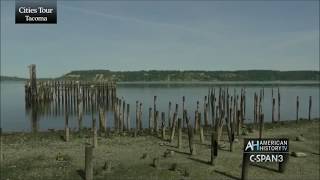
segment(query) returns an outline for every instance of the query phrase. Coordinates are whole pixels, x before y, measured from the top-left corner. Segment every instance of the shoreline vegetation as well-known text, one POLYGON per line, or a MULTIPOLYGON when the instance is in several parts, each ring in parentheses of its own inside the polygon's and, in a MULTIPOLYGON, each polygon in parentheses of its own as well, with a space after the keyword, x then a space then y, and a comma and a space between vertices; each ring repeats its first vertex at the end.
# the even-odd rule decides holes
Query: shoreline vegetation
MULTIPOLYGON (((240 135, 235 142, 233 152, 229 151, 227 131, 223 131, 219 144, 218 153, 215 165, 210 165, 210 135, 211 128, 204 128, 204 142, 200 141, 199 134, 195 134, 195 146, 196 154, 189 154, 187 131, 183 131, 182 146, 181 150, 177 148, 177 136, 172 142, 161 139, 161 134, 150 134, 147 129, 136 137, 132 137, 134 133, 117 133, 99 134, 97 147, 93 148, 93 179, 191 179, 241 179, 243 138, 259 138, 259 132, 251 128, 251 124, 244 124, 240 135)), ((87 143, 92 143, 92 133, 90 127, 79 133, 75 130, 70 132, 70 138, 68 142, 63 141, 64 130, 33 133, 25 133, 19 132, 2 134, 2 147, 3 159, 1 165, 1 179, 22 179, 26 180, 37 179, 62 179, 71 180, 84 178, 85 156, 85 147, 87 143)), ((275 123, 265 123, 263 138, 289 138, 289 148, 290 156, 285 173, 277 172, 278 165, 274 163, 259 163, 249 166, 248 179, 266 179, 270 178, 277 179, 319 179, 320 144, 319 140, 320 136, 320 119, 307 120, 302 118, 298 121, 283 121, 275 123)))
MULTIPOLYGON (((206 83, 232 82, 233 83, 244 82, 258 82, 262 83, 267 82, 283 82, 300 81, 319 82, 320 78, 320 71, 285 71, 263 70, 252 70, 230 71, 188 71, 160 70, 138 71, 121 71, 99 70, 80 70, 78 71, 72 71, 60 77, 54 78, 37 78, 40 80, 72 80, 95 81, 99 81, 110 80, 123 83, 135 83, 139 82, 148 83, 206 83)), ((24 81, 28 79, 26 78, 14 77, 10 76, 1 76, 1 81, 24 81)))

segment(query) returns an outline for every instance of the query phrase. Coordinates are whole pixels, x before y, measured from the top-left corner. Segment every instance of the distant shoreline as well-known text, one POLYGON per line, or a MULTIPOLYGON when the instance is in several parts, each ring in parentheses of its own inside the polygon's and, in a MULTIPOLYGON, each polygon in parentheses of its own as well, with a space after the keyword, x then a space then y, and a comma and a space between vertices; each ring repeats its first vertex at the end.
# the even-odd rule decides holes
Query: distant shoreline
MULTIPOLYGON (((293 81, 120 81, 116 83, 120 86, 133 85, 230 85, 241 86, 245 85, 252 86, 258 85, 256 86, 278 86, 276 85, 283 86, 294 86, 298 85, 305 86, 319 86, 320 88, 320 81, 309 80, 297 81, 291 80, 293 81)), ((1 83, 12 82, 23 82, 27 81, 27 79, 23 80, 24 79, 7 80, 1 80, 1 83)), ((43 81, 43 79, 39 79, 39 81, 43 81)))
POLYGON ((320 85, 320 81, 135 81, 131 82, 127 81, 120 81, 122 82, 117 82, 117 84, 122 85, 149 84, 179 84, 184 85, 188 84, 209 85, 273 85, 277 84, 282 85, 320 85))

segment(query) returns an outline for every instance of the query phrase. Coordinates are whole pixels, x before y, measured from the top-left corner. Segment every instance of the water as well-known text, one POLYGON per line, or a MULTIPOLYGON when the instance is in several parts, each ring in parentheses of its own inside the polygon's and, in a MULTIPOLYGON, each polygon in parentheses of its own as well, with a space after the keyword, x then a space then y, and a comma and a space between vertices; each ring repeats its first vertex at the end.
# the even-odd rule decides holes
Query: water
MULTIPOLYGON (((143 103, 143 126, 148 127, 148 119, 149 107, 153 107, 153 96, 157 95, 157 109, 161 112, 165 112, 167 117, 169 100, 172 102, 172 112, 177 102, 179 105, 179 116, 181 116, 182 100, 182 96, 186 96, 186 102, 185 106, 193 120, 196 107, 196 102, 200 101, 200 111, 203 112, 203 106, 204 96, 208 95, 208 87, 215 87, 217 92, 218 85, 208 84, 195 84, 191 85, 185 84, 123 84, 119 84, 117 91, 118 97, 122 97, 130 104, 131 128, 135 126, 135 106, 137 100, 143 103)), ((38 117, 37 122, 32 122, 30 113, 25 110, 24 91, 24 82, 6 81, 8 82, 1 82, 1 125, 4 132, 19 131, 29 132, 36 128, 38 131, 46 131, 49 129, 64 129, 64 115, 62 114, 55 116, 47 114, 38 117)), ((308 118, 308 108, 309 96, 312 96, 312 109, 311 118, 316 118, 320 117, 319 112, 319 86, 303 85, 293 85, 285 84, 280 86, 281 100, 281 120, 295 120, 296 116, 296 96, 300 97, 300 105, 299 118, 308 118)), ((262 86, 256 86, 244 84, 239 84, 235 85, 228 85, 230 94, 233 95, 233 88, 240 94, 240 89, 246 87, 246 113, 245 117, 247 122, 252 122, 253 118, 253 96, 256 91, 258 94, 262 86)), ((266 86, 264 89, 263 111, 265 115, 265 121, 271 121, 272 102, 271 93, 272 86, 266 86)), ((91 114, 86 114, 83 121, 84 126, 91 126, 91 114)), ((77 122, 76 117, 69 117, 69 123, 72 128, 77 128, 77 122)), ((113 126, 113 117, 112 112, 107 112, 108 126, 113 126)), ((275 118, 277 121, 277 87, 274 87, 274 95, 276 99, 275 118)), ((224 86, 222 83, 218 86, 224 86)))

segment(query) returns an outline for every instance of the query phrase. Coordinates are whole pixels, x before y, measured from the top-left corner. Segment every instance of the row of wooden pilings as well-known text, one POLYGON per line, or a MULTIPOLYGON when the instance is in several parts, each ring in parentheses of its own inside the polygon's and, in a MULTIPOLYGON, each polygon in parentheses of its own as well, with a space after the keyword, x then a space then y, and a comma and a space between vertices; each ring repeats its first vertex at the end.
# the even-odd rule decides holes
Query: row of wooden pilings
MULTIPOLYGON (((207 96, 204 96, 203 107, 203 112, 200 111, 200 102, 197 101, 194 113, 194 125, 191 124, 191 116, 192 112, 188 111, 185 107, 186 99, 184 95, 182 98, 182 107, 179 111, 179 104, 175 104, 174 112, 171 101, 169 105, 167 116, 165 112, 159 112, 157 104, 157 96, 154 96, 154 100, 153 107, 149 107, 148 126, 148 132, 158 135, 164 140, 174 141, 177 129, 178 133, 177 147, 182 148, 182 133, 186 132, 188 136, 189 148, 192 155, 196 154, 194 142, 195 135, 198 134, 202 144, 205 140, 204 131, 211 133, 211 155, 210 164, 214 165, 218 154, 218 146, 223 129, 227 130, 228 137, 230 145, 230 151, 233 151, 233 145, 235 137, 241 135, 241 130, 246 119, 245 115, 246 109, 246 90, 242 88, 239 95, 234 91, 232 96, 228 88, 219 88, 216 93, 216 89, 210 89, 207 96), (182 112, 182 117, 179 117, 179 112, 182 112)), ((103 134, 107 135, 107 129, 108 121, 105 115, 105 101, 102 99, 108 99, 107 94, 115 95, 117 93, 104 93, 103 88, 99 89, 94 87, 104 87, 96 84, 90 86, 90 93, 78 93, 81 94, 88 94, 88 98, 75 98, 78 109, 79 132, 81 132, 84 113, 82 108, 84 101, 88 103, 89 108, 92 113, 92 136, 93 138, 92 145, 86 147, 86 175, 88 172, 88 180, 92 175, 92 152, 92 148, 97 147, 98 143, 97 136, 103 134), (98 116, 99 130, 97 126, 96 112, 98 116)), ((112 96, 112 109, 114 116, 115 131, 118 133, 127 132, 131 133, 135 136, 145 132, 142 126, 143 116, 142 111, 143 103, 136 100, 136 110, 135 127, 131 129, 130 106, 123 98, 112 96)), ((262 109, 262 104, 264 97, 264 93, 261 89, 259 96, 255 93, 254 98, 254 128, 259 131, 259 138, 263 138, 263 133, 264 115, 262 109)), ((70 135, 69 120, 69 107, 68 103, 72 101, 66 90, 65 90, 61 99, 64 108, 65 120, 65 140, 69 141, 70 135)), ((245 162, 243 168, 243 179, 246 178, 245 162)), ((311 98, 310 96, 309 111, 309 119, 311 108, 311 98)), ((278 101, 280 105, 280 93, 278 90, 278 101)), ((297 98, 297 113, 299 106, 299 98, 297 98)), ((278 117, 280 120, 280 110, 278 110, 278 117)), ((274 110, 272 110, 272 117, 274 117, 274 110)), ((274 109, 274 97, 272 105, 274 109)), ((84 89, 79 92, 86 92, 84 89)), ((82 96, 74 96, 77 97, 84 97, 82 96)))
MULTIPOLYGON (((194 124, 191 123, 191 113, 185 107, 186 99, 184 95, 182 98, 182 107, 180 111, 179 108, 179 104, 175 104, 174 112, 172 109, 172 104, 170 101, 167 115, 166 117, 165 112, 159 112, 157 104, 157 96, 154 96, 153 107, 149 107, 148 125, 147 132, 157 136, 165 140, 173 141, 176 135, 176 129, 178 134, 177 143, 177 148, 182 149, 182 135, 184 131, 188 134, 189 150, 191 155, 196 155, 195 137, 198 133, 201 143, 205 143, 204 131, 211 134, 211 155, 210 164, 213 166, 218 155, 218 147, 224 126, 227 131, 230 144, 230 151, 233 151, 233 144, 236 136, 240 136, 245 118, 245 102, 246 96, 245 89, 242 89, 240 95, 236 94, 235 90, 233 95, 230 94, 228 88, 219 88, 218 92, 214 89, 210 89, 207 96, 204 97, 203 106, 203 112, 200 112, 200 104, 197 100, 196 108, 194 112, 194 124), (182 111, 182 117, 179 117, 179 112, 182 111)), ((131 133, 135 137, 144 131, 142 124, 142 102, 136 101, 136 109, 135 126, 132 130, 130 126, 130 105, 124 100, 116 97, 114 112, 115 130, 118 134, 125 131, 131 133)), ((92 144, 85 147, 86 161, 85 170, 87 179, 92 179, 92 148, 97 147, 98 143, 97 136, 102 132, 106 132, 107 119, 103 114, 104 110, 100 107, 98 112, 99 118, 99 134, 97 128, 96 119, 94 113, 92 115, 92 144)), ((261 109, 260 113, 259 120, 259 137, 262 138, 263 124, 263 114, 261 109)), ((68 124, 66 124, 66 141, 69 141, 69 133, 68 124)))
MULTIPOLYGON (((246 90, 242 88, 239 95, 235 90, 232 96, 227 88, 220 88, 217 92, 213 89, 209 90, 208 95, 204 97, 203 106, 203 112, 200 112, 200 104, 197 100, 194 116, 194 125, 191 124, 191 113, 185 107, 186 99, 184 95, 182 98, 182 117, 179 117, 179 104, 175 104, 174 110, 170 101, 169 103, 167 116, 158 110, 157 101, 158 96, 154 96, 153 103, 153 107, 149 107, 148 124, 147 132, 160 137, 164 140, 173 141, 176 135, 176 130, 178 133, 177 146, 180 150, 182 147, 182 133, 186 131, 188 138, 190 155, 195 155, 196 151, 194 141, 196 134, 199 134, 200 143, 205 143, 204 131, 211 134, 211 155, 210 164, 213 166, 218 155, 218 147, 223 129, 226 129, 229 142, 229 148, 232 153, 235 137, 241 137, 242 126, 244 127, 246 107, 246 90)), ((142 122, 143 120, 142 113, 143 103, 136 100, 135 127, 131 128, 130 121, 130 106, 124 99, 116 98, 114 112, 115 129, 117 133, 126 132, 132 133, 134 137, 143 132, 142 122)), ((259 96, 256 92, 254 95, 254 119, 252 128, 258 131, 258 138, 263 138, 264 122, 264 115, 262 105, 265 93, 261 89, 259 96)), ((100 108, 98 113, 100 127, 99 131, 106 132, 107 121, 105 118, 104 111, 100 108)), ((92 128, 93 132, 93 136, 92 147, 98 147, 97 135, 102 133, 97 133, 96 120, 93 114, 93 124, 92 128)), ((247 179, 249 164, 244 156, 242 170, 242 179, 247 179)), ((279 172, 284 172, 287 162, 279 163, 279 172)), ((280 93, 278 89, 278 120, 280 122, 280 93)), ((311 97, 310 95, 309 106, 309 120, 311 111, 311 97)), ((274 117, 274 97, 272 103, 272 117, 274 117)), ((86 147, 86 153, 93 151, 88 147, 86 147)), ((92 165, 86 165, 86 167, 92 167, 92 165)), ((90 175, 91 170, 88 170, 90 175)))
POLYGON ((71 106, 75 104, 79 104, 80 101, 85 105, 90 104, 92 98, 96 100, 95 102, 103 103, 104 105, 111 104, 115 101, 116 93, 116 86, 115 82, 103 81, 99 82, 79 81, 58 81, 52 80, 54 81, 40 81, 36 83, 36 88, 32 87, 29 80, 25 85, 25 94, 26 104, 31 105, 35 103, 38 104, 43 104, 53 102, 61 106, 66 105, 71 106))

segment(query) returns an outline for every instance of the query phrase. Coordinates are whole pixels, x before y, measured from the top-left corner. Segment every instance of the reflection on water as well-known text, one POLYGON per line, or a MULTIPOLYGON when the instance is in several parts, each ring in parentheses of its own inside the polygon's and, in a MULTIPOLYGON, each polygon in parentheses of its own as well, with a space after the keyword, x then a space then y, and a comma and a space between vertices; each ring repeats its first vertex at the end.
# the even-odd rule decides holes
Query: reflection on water
MULTIPOLYGON (((24 95, 24 82, 1 82, 1 124, 4 131, 45 131, 49 129, 64 129, 64 104, 58 103, 54 101, 48 104, 42 104, 31 108, 26 106, 24 95)), ((157 96, 157 109, 161 112, 165 112, 167 115, 168 110, 169 100, 174 108, 177 103, 181 108, 182 100, 182 96, 186 96, 186 101, 185 108, 191 113, 196 109, 197 101, 200 101, 200 112, 203 112, 204 97, 208 95, 208 87, 218 88, 220 86, 227 86, 224 84, 215 85, 211 84, 192 84, 194 85, 180 84, 176 85, 172 84, 119 84, 117 90, 117 96, 124 99, 131 106, 130 121, 133 128, 135 125, 135 109, 136 101, 142 102, 142 111, 143 127, 148 127, 148 121, 149 107, 153 107, 153 96, 157 96)), ((302 118, 308 118, 308 110, 309 96, 312 96, 312 101, 311 118, 319 117, 319 87, 307 85, 284 85, 279 87, 281 95, 281 119, 286 120, 295 120, 296 110, 296 97, 299 96, 300 102, 300 109, 299 116, 302 118)), ((246 122, 253 122, 254 97, 254 93, 259 93, 263 86, 237 85, 228 85, 230 93, 234 88, 238 95, 241 88, 246 88, 246 122)), ((271 121, 272 103, 272 90, 273 86, 264 86, 264 92, 263 111, 265 115, 265 121, 271 121)), ((77 102, 68 104, 69 120, 69 127, 76 129, 78 126, 77 116, 78 108, 77 102)), ((89 106, 84 105, 83 126, 87 127, 91 126, 92 112, 89 106)), ((109 127, 114 127, 113 114, 107 107, 105 109, 109 127)), ((95 111, 93 115, 97 117, 98 113, 95 111)), ((178 116, 182 116, 180 109, 178 116)), ((277 114, 277 108, 275 108, 275 114, 277 114)), ((278 88, 274 86, 274 91, 278 88)))

